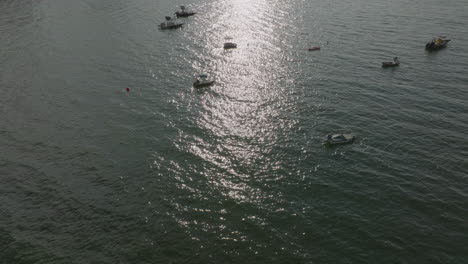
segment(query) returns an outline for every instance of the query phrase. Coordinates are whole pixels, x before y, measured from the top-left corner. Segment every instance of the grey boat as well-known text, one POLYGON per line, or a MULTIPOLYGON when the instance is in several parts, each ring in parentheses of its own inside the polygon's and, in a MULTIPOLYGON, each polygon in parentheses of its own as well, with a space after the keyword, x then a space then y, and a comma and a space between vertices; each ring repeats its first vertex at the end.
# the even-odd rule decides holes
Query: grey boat
POLYGON ((392 67, 398 66, 400 65, 400 61, 399 61, 398 57, 394 57, 394 60, 389 62, 382 62, 382 66, 383 68, 392 67))
POLYGON ((440 36, 433 38, 431 41, 426 44, 425 49, 430 51, 437 50, 443 48, 445 48, 447 45, 451 40, 446 38, 446 36, 440 36))
POLYGON ((224 44, 224 49, 228 49, 237 48, 237 44, 229 42, 225 43, 224 44))
POLYGON ((193 84, 194 87, 196 88, 200 88, 207 87, 213 85, 215 81, 213 80, 208 79, 208 76, 205 74, 199 74, 193 84))
POLYGON ((196 12, 188 10, 186 10, 185 6, 180 6, 180 10, 174 13, 178 17, 188 17, 196 14, 196 12))
POLYGON ((330 134, 326 136, 324 144, 329 145, 337 145, 351 143, 355 140, 355 136, 352 134, 330 134))
POLYGON ((177 19, 173 18, 169 17, 171 16, 167 16, 165 17, 166 21, 160 24, 159 27, 159 28, 163 30, 166 29, 174 29, 179 28, 185 23, 178 22, 177 19))

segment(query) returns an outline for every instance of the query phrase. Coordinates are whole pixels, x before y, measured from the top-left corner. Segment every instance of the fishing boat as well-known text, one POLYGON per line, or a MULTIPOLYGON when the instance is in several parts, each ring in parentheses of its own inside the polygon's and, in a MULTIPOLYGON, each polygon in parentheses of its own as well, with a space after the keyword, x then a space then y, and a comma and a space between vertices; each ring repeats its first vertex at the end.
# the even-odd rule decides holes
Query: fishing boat
POLYGON ((354 141, 355 137, 353 134, 328 134, 325 139, 324 144, 329 145, 337 145, 350 143, 354 141))
POLYGON ((178 17, 188 17, 196 14, 196 12, 188 10, 186 10, 185 6, 180 6, 180 10, 174 13, 178 17))
POLYGON ((167 16, 165 17, 166 21, 160 24, 159 27, 161 29, 174 29, 179 28, 185 23, 178 22, 176 18, 173 18, 169 16, 167 16))
POLYGON ((228 49, 237 48, 237 44, 229 42, 225 43, 224 44, 224 49, 228 49))
POLYGON ((215 81, 208 78, 208 75, 204 74, 201 74, 197 76, 195 82, 194 80, 193 86, 196 88, 200 88, 209 86, 213 85, 215 81))
POLYGON ((400 65, 400 61, 399 61, 398 57, 394 57, 394 60, 389 62, 382 62, 382 66, 383 68, 392 67, 398 66, 400 65))
POLYGON ((425 49, 428 50, 439 50, 437 49, 445 48, 447 45, 451 40, 449 38, 448 40, 446 36, 436 36, 438 37, 434 37, 431 41, 426 44, 425 49))

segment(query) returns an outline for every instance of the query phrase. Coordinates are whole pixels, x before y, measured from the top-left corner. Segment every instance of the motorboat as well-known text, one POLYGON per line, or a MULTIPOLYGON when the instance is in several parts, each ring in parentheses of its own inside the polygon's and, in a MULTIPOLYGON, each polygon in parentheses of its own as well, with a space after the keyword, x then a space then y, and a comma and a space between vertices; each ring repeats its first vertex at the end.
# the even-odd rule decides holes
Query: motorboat
POLYGON ((350 143, 354 141, 355 137, 353 134, 330 134, 326 136, 325 141, 324 143, 328 145, 334 145, 345 144, 350 143))
POLYGON ((185 23, 178 22, 176 18, 173 18, 169 16, 167 16, 165 17, 166 21, 160 24, 159 27, 161 29, 174 29, 179 28, 185 23))
POLYGON ((446 36, 439 36, 435 37, 429 42, 425 45, 426 50, 437 50, 446 47, 447 45, 451 40, 449 38, 448 40, 446 36))
POLYGON ((188 17, 196 14, 197 13, 189 10, 186 10, 185 6, 180 6, 180 10, 174 13, 178 17, 188 17))
POLYGON ((224 49, 228 49, 237 48, 237 44, 229 42, 225 43, 224 44, 224 49))
POLYGON ((201 74, 197 76, 195 82, 194 80, 193 86, 196 88, 200 88, 209 86, 213 85, 215 81, 208 78, 208 75, 204 74, 201 74))
POLYGON ((315 46, 310 48, 307 50, 310 51, 320 50, 322 48, 319 46, 315 46))
POLYGON ((392 67, 398 66, 400 65, 400 61, 399 61, 398 57, 394 57, 394 60, 389 62, 382 62, 382 66, 383 68, 392 67))

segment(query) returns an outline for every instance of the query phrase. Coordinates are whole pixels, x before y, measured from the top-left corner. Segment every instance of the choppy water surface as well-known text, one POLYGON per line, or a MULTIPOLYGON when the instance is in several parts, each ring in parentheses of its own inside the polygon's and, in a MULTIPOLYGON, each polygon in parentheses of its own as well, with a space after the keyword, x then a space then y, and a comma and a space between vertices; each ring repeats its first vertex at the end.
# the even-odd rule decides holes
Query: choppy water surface
POLYGON ((468 191, 467 166, 468 96, 468 61, 466 1, 356 1, 215 0, 191 1, 107 0, 59 1, 4 0, 0 2, 0 150, 0 263, 464 263, 468 256, 468 191), (199 12, 179 30, 161 31, 155 26, 182 3, 199 12), (329 132, 352 132, 359 136, 354 144, 335 148, 322 147, 322 137, 329 132), (424 43, 437 34, 447 34, 452 40, 448 48, 430 54, 424 51, 424 43), (208 72, 217 82, 209 89, 195 90, 190 86, 195 75, 208 72), (399 56, 403 65, 394 69, 381 69, 380 62, 399 56), (239 44, 237 49, 226 51, 221 46, 227 41, 239 44), (321 45, 321 51, 307 52, 307 47, 321 45))

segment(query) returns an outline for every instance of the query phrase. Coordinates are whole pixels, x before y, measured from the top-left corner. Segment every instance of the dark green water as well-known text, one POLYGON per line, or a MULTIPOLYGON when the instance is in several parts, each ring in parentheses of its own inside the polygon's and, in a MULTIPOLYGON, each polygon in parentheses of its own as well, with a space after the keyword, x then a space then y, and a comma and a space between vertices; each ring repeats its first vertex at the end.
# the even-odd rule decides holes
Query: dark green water
POLYGON ((398 263, 465 263, 468 258, 468 101, 468 3, 464 0, 367 1, 231 0, 150 1, 96 0, 68 1, 48 0, 0 0, 0 254, 0 263, 398 263), (157 26, 182 3, 197 11, 180 30, 160 31, 157 26), (320 143, 325 133, 354 132, 358 137, 355 144, 325 149, 320 143), (424 52, 424 44, 437 34, 447 34, 452 40, 446 49, 431 53, 424 52), (199 91, 190 87, 194 76, 205 71, 217 80, 213 87, 199 91), (403 65, 394 69, 381 69, 380 63, 398 55, 403 65), (221 45, 227 41, 237 42, 239 48, 225 52, 221 45), (307 47, 322 45, 321 51, 307 52, 307 47))

